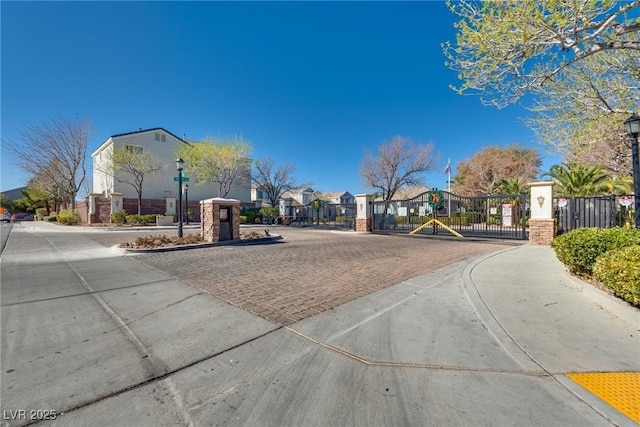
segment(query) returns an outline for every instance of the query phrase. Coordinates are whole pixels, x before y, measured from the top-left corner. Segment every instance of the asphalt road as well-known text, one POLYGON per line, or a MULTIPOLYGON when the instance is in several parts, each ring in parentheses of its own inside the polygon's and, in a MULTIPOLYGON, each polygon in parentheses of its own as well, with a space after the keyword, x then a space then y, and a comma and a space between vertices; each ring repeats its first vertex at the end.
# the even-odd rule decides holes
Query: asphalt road
POLYGON ((118 426, 230 425, 275 426, 519 425, 564 426, 635 425, 632 421, 565 379, 572 368, 639 371, 637 326, 597 308, 566 284, 527 288, 508 270, 494 254, 521 254, 518 270, 534 255, 541 266, 551 265, 544 252, 524 252, 500 244, 446 241, 297 230, 278 244, 254 247, 222 247, 129 257, 108 245, 124 234, 63 232, 24 225, 14 226, 1 259, 1 404, 3 425, 118 426), (534 324, 537 333, 531 335, 531 318, 539 318, 543 306, 550 311, 534 324), (561 342, 546 332, 561 330, 561 342), (583 333, 588 341, 573 338, 570 332, 583 333), (518 303, 520 316, 513 316, 518 303))

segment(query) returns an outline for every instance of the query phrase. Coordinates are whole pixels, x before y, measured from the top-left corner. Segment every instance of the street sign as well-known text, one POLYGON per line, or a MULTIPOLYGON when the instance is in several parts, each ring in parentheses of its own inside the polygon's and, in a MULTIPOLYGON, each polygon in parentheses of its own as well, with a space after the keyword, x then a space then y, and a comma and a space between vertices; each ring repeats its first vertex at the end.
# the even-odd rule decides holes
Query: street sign
MULTIPOLYGON (((189 178, 187 177, 183 177, 182 180, 182 182, 189 182, 189 178)), ((174 177, 173 180, 177 182, 179 181, 179 177, 174 177)))

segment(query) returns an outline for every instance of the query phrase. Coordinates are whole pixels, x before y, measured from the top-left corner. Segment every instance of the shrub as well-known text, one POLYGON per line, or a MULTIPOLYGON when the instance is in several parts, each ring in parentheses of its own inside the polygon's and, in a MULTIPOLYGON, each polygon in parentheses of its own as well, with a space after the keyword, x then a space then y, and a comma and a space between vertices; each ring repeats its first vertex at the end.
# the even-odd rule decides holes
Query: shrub
POLYGON ((58 215, 58 223, 65 225, 74 225, 80 223, 80 215, 77 210, 69 209, 62 209, 58 215))
POLYGON ((584 276, 590 276, 597 258, 602 254, 610 250, 614 250, 633 245, 640 245, 640 229, 633 229, 617 228, 611 229, 584 228, 574 230, 566 234, 559 236, 553 241, 551 245, 560 261, 567 266, 572 273, 584 276))
POLYGON ((47 209, 45 208, 37 208, 35 211, 34 219, 36 220, 40 220, 40 221, 44 220, 44 217, 47 216, 47 209))
POLYGON ((144 220, 147 224, 156 222, 156 214, 148 214, 143 216, 144 218, 144 220))
POLYGON ((46 216, 45 216, 41 219, 46 222, 56 222, 57 220, 57 214, 53 213, 52 215, 46 216))
POLYGON ((247 216, 243 215, 240 215, 239 218, 239 223, 242 224, 247 224, 247 216))
POLYGON ((146 225, 146 223, 145 216, 136 214, 130 214, 132 215, 127 215, 125 216, 126 220, 126 223, 133 225, 146 225))
POLYGON ((640 245, 634 245, 620 249, 607 252, 598 257, 594 266, 593 270, 595 278, 613 291, 615 295, 635 306, 640 306, 640 245))
POLYGON ((125 210, 117 210, 112 213, 111 212, 110 218, 111 222, 117 224, 117 225, 121 225, 125 222, 127 214, 125 210))

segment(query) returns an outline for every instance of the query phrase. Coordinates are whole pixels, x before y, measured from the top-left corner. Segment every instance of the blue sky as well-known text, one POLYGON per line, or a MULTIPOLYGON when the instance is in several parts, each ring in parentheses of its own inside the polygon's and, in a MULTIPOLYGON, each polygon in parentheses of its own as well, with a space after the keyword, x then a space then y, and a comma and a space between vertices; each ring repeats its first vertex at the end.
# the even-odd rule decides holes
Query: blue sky
MULTIPOLYGON (((373 150, 396 135, 410 136, 415 143, 433 143, 440 154, 441 170, 426 177, 430 187, 446 188, 445 164, 450 156, 454 174, 458 163, 488 145, 507 145, 515 142, 538 149, 545 158, 544 170, 559 160, 546 155, 531 131, 517 121, 528 113, 519 105, 500 110, 482 105, 477 97, 457 95, 448 85, 457 83, 456 74, 445 67, 440 43, 455 39, 454 17, 442 2, 1 2, 1 141, 15 140, 26 123, 41 123, 55 116, 86 117, 92 124, 89 153, 111 135, 160 126, 177 135, 198 140, 210 135, 241 135, 253 145, 253 159, 270 157, 277 163, 294 163, 298 181, 311 181, 316 190, 366 192, 358 171, 365 149, 373 150)), ((3 143, 1 183, 2 191, 25 185, 29 177, 12 165, 3 143)))

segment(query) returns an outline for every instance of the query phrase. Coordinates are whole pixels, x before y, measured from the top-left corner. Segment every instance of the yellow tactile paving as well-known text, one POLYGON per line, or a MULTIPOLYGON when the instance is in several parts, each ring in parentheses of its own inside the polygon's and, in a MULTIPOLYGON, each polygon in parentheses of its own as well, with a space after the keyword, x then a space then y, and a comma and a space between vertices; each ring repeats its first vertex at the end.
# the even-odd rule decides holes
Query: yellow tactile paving
POLYGON ((607 372, 605 373, 571 373, 566 375, 571 379, 600 398, 619 411, 636 422, 640 423, 640 372, 607 372))

